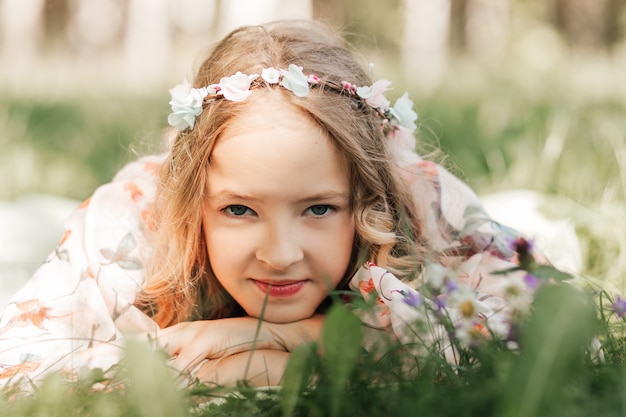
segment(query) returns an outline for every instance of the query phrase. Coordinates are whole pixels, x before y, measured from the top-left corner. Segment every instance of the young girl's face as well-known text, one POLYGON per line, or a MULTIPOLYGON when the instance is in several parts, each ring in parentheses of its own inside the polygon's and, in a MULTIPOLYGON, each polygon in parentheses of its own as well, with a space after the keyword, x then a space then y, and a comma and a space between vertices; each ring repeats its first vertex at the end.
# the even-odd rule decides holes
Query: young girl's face
POLYGON ((288 103, 274 97, 260 105, 253 105, 234 119, 218 140, 213 151, 209 168, 208 192, 203 219, 208 254, 213 271, 219 282, 250 316, 259 317, 266 302, 263 319, 273 322, 291 322, 310 317, 332 289, 340 282, 348 267, 351 256, 355 230, 353 214, 350 205, 351 189, 346 164, 319 126, 288 103))

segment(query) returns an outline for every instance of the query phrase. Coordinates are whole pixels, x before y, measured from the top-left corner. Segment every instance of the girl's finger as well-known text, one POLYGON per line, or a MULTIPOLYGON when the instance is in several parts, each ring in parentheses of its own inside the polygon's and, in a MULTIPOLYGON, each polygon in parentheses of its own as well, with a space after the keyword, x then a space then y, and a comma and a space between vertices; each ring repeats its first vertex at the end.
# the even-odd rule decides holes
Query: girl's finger
POLYGON ((181 349, 179 353, 173 357, 171 364, 173 368, 182 372, 191 372, 198 365, 207 358, 205 354, 204 350, 196 349, 190 347, 181 349))
POLYGON ((158 331, 156 337, 157 345, 171 355, 178 354, 181 347, 190 345, 193 340, 197 338, 197 332, 193 331, 194 326, 190 326, 190 323, 180 323, 178 324, 158 331))

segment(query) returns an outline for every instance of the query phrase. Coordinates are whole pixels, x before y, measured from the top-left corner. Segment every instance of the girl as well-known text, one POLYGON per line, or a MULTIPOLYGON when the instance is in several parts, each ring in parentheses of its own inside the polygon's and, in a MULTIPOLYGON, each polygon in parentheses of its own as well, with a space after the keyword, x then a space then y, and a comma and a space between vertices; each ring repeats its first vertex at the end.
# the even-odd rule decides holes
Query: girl
MULTIPOLYGON (((508 245, 516 236, 485 217, 472 191, 442 168, 415 155, 414 134, 416 116, 405 93, 392 107, 384 94, 391 84, 384 80, 375 81, 340 40, 319 25, 308 22, 281 22, 235 30, 219 43, 197 72, 193 87, 185 83, 172 90, 172 138, 164 155, 145 157, 125 167, 110 184, 102 186, 70 218, 58 247, 6 308, 0 323, 0 379, 13 382, 25 377, 35 380, 51 370, 74 370, 83 366, 108 368, 120 359, 124 338, 149 334, 172 356, 171 366, 207 382, 231 383, 243 377, 244 365, 251 359, 247 377, 255 384, 278 383, 291 348, 318 337, 331 290, 351 290, 378 300, 372 315, 362 311, 362 319, 370 328, 393 330, 402 341, 412 341, 410 323, 419 319, 423 297, 415 290, 426 283, 458 327, 457 338, 470 341, 478 328, 505 335, 514 304, 507 297, 509 285, 519 285, 519 276, 493 276, 489 272, 510 267, 514 254, 508 245)), ((430 335, 418 336, 432 344, 440 340, 441 332, 434 328, 430 335)), ((454 361, 453 348, 446 351, 454 361)))

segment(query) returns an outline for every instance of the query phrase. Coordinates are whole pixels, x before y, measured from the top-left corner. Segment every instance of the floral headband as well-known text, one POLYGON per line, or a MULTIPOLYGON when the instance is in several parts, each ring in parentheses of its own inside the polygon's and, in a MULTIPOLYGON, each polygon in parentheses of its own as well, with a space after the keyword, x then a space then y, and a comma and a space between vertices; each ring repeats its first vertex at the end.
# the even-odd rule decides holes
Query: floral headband
POLYGON ((264 84, 281 86, 292 92, 299 97, 306 97, 311 86, 323 84, 341 93, 358 99, 370 106, 382 117, 383 125, 391 124, 392 128, 388 133, 388 137, 395 139, 402 148, 413 151, 415 147, 415 140, 412 133, 416 130, 417 115, 412 109, 413 103, 408 97, 408 92, 398 98, 393 107, 384 95, 391 82, 383 79, 376 81, 373 85, 358 87, 348 82, 344 81, 339 85, 333 82, 321 80, 318 76, 313 74, 305 76, 301 67, 290 63, 288 70, 271 68, 264 68, 261 73, 248 75, 238 72, 234 75, 221 78, 219 83, 200 88, 194 88, 186 81, 169 90, 171 97, 170 103, 172 110, 168 117, 168 123, 179 131, 194 128, 196 119, 202 112, 205 104, 220 99, 237 102, 244 101, 252 93, 251 89, 264 84))

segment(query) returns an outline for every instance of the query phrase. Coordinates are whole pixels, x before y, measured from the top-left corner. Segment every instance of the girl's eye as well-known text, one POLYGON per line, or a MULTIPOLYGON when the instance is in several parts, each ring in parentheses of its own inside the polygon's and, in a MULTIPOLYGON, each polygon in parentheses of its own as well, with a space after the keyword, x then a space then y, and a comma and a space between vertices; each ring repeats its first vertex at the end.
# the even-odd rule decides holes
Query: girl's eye
POLYGON ((243 216, 252 213, 251 209, 243 205, 230 205, 226 207, 222 210, 227 214, 233 216, 243 216))
POLYGON ((315 216, 323 216, 327 215, 331 212, 333 208, 331 206, 327 205, 314 205, 307 209, 308 212, 315 216))

